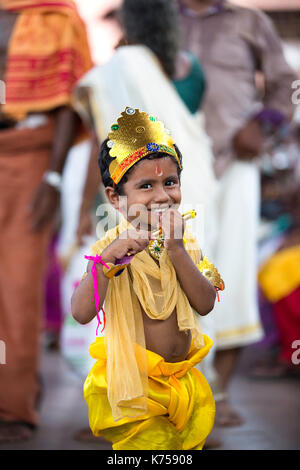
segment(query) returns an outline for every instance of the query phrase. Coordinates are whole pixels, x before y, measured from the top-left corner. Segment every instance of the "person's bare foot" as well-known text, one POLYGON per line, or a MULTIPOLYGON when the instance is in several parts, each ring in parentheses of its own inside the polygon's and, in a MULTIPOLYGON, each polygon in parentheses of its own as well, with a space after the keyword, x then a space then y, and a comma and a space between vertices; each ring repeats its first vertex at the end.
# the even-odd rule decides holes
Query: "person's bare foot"
POLYGON ((23 441, 27 440, 31 438, 33 434, 33 430, 30 426, 25 423, 0 421, 0 444, 7 443, 14 443, 23 441))
POLYGON ((264 365, 260 365, 254 366, 249 375, 249 379, 262 380, 270 380, 285 379, 289 378, 296 377, 300 378, 300 367, 298 366, 289 365, 277 362, 272 363, 264 365))
POLYGON ((221 400, 216 402, 216 414, 215 423, 217 426, 224 427, 231 427, 238 426, 242 425, 244 421, 240 415, 234 410, 228 402, 227 400, 221 400))
POLYGON ((203 447, 203 450, 211 450, 219 448, 221 445, 222 444, 221 441, 214 437, 208 436, 203 447))
POLYGON ((102 437, 98 437, 94 436, 90 428, 85 428, 81 429, 74 434, 73 438, 77 441, 89 443, 93 443, 108 442, 102 437))
POLYGON ((285 378, 287 374, 287 367, 284 365, 278 363, 274 363, 272 364, 263 364, 254 366, 251 371, 249 375, 249 378, 258 380, 259 379, 263 380, 274 379, 285 378))

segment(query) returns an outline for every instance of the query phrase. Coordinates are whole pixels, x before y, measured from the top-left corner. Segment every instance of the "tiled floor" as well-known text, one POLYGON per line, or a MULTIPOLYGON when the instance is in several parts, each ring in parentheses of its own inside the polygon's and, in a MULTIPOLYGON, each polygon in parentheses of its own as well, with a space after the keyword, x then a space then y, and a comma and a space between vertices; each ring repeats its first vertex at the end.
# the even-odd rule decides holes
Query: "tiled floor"
MULTIPOLYGON (((286 449, 284 450, 300 449, 300 379, 286 379, 279 381, 260 382, 247 379, 247 372, 252 361, 259 355, 259 350, 249 347, 244 350, 238 370, 231 387, 231 395, 233 403, 245 419, 245 424, 240 427, 222 429, 214 428, 213 435, 221 440, 222 444, 219 449, 237 450, 286 449)), ((21 444, 11 444, 1 445, 0 449, 26 449, 43 450, 47 449, 68 450, 111 449, 110 445, 102 439, 95 443, 81 443, 74 440, 73 436, 80 428, 87 427, 87 408, 82 396, 82 380, 61 357, 58 353, 48 353, 43 354, 42 363, 43 377, 45 390, 42 404, 40 426, 33 439, 21 444)))

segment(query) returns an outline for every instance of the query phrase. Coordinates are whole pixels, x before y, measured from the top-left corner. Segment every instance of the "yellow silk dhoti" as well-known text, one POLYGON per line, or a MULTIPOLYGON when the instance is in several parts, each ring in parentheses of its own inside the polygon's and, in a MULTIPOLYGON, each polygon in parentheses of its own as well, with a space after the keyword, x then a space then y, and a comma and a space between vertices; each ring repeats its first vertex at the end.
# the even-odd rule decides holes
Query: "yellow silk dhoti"
POLYGON ((133 418, 124 418, 118 421, 114 421, 107 395, 106 366, 106 356, 104 338, 97 338, 90 348, 90 353, 97 361, 92 368, 84 384, 84 396, 89 408, 89 419, 91 430, 95 436, 102 436, 113 443, 113 450, 201 450, 214 424, 215 406, 211 390, 205 378, 194 366, 200 362, 207 354, 212 345, 212 341, 204 334, 205 345, 200 349, 196 349, 192 342, 186 361, 174 363, 167 363, 162 356, 147 350, 147 362, 149 387, 147 403, 148 410, 146 414, 133 418))

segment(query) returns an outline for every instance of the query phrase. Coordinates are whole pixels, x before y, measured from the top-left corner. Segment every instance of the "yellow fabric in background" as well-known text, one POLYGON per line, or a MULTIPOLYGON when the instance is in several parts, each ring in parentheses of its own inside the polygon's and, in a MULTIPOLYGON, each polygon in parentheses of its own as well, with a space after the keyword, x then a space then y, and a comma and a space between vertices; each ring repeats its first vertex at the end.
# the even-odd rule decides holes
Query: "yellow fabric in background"
POLYGON ((262 289, 264 294, 268 300, 274 303, 287 296, 297 288, 300 286, 300 246, 296 246, 278 252, 267 261, 260 270, 258 276, 259 283, 262 289))
MULTIPOLYGON (((84 385, 84 396, 89 408, 89 419, 92 432, 97 436, 103 436, 113 443, 113 450, 201 450, 214 424, 215 405, 211 390, 204 376, 194 368, 207 354, 213 344, 211 339, 204 335, 204 346, 199 350, 192 344, 186 360, 175 363, 167 363, 160 355, 147 350, 148 383, 149 389, 147 401, 147 414, 134 418, 124 418, 118 421, 114 421, 107 394, 105 337, 98 338, 90 347, 90 353, 93 358, 98 359, 88 375, 84 385)), ((138 349, 136 349, 137 362, 139 362, 138 349)))

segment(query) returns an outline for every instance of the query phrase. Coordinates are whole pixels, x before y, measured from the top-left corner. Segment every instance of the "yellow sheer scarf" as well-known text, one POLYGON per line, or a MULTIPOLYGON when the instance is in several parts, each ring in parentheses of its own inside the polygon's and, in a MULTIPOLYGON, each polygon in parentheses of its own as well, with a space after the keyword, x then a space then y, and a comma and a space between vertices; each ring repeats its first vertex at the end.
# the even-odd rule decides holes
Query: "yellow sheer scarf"
MULTIPOLYGON (((107 379, 108 399, 112 410, 112 414, 115 421, 127 417, 136 417, 147 412, 148 380, 145 339, 141 307, 151 319, 164 320, 168 318, 176 308, 179 331, 191 330, 194 344, 198 349, 204 345, 203 337, 196 317, 196 313, 192 308, 176 277, 176 272, 166 250, 162 254, 158 266, 152 257, 145 250, 135 255, 128 268, 120 276, 112 278, 109 283, 105 299, 106 327, 105 343, 107 358, 107 379)), ((130 223, 123 218, 120 225, 109 231, 104 238, 96 242, 92 247, 92 255, 101 255, 102 251, 125 230, 131 228, 130 223)), ((195 239, 185 230, 185 247, 195 264, 199 264, 201 259, 201 251, 195 239)))

